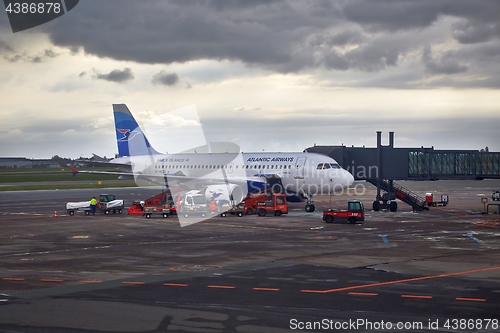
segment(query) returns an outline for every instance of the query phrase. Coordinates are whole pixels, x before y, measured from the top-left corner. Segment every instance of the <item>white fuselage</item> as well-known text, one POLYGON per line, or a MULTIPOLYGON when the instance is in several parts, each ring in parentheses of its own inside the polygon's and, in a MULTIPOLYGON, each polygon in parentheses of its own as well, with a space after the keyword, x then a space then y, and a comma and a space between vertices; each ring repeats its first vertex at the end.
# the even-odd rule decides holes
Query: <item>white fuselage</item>
POLYGON ((293 193, 313 195, 322 194, 328 194, 351 185, 354 180, 353 176, 347 171, 341 168, 335 160, 327 156, 311 153, 274 153, 260 152, 258 153, 241 153, 237 154, 229 153, 195 153, 170 155, 166 154, 146 156, 121 157, 111 161, 117 163, 132 164, 134 174, 162 175, 166 178, 170 176, 191 178, 195 178, 200 181, 218 179, 222 182, 239 183, 246 181, 250 192, 255 182, 265 182, 266 177, 274 176, 279 177, 285 190, 293 193))

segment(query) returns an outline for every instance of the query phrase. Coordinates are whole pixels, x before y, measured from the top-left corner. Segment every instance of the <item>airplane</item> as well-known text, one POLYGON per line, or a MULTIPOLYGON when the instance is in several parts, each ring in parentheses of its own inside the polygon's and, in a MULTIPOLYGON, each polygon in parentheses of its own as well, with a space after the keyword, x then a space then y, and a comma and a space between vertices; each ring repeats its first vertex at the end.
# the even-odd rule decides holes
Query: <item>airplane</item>
POLYGON ((214 143, 185 152, 174 154, 163 154, 153 148, 128 108, 125 104, 113 104, 118 153, 119 157, 111 160, 105 165, 117 167, 121 172, 80 171, 72 170, 76 172, 114 174, 122 178, 133 177, 136 182, 158 184, 171 188, 178 186, 190 189, 204 189, 207 199, 215 197, 234 200, 235 204, 244 200, 247 194, 262 191, 270 188, 285 194, 290 201, 306 201, 305 212, 312 212, 316 209, 311 199, 314 195, 329 194, 349 187, 354 181, 354 177, 333 159, 327 156, 308 152, 239 152, 239 147, 231 143, 219 144, 219 153, 209 149, 218 145, 214 143))

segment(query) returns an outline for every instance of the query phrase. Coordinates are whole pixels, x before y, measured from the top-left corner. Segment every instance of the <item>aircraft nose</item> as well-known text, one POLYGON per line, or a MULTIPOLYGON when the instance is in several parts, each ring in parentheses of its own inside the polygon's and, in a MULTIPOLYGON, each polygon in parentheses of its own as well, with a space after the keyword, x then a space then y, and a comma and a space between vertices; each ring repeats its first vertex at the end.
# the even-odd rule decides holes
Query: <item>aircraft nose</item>
POLYGON ((346 181, 346 185, 349 186, 353 184, 354 183, 354 179, 353 175, 346 170, 344 170, 344 174, 346 181))

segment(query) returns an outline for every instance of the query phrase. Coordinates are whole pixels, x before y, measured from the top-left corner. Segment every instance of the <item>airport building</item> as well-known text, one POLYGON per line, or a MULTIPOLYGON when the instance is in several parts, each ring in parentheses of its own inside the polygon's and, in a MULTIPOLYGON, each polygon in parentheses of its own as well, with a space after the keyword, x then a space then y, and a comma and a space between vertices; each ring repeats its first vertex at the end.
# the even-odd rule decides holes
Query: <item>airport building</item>
POLYGON ((393 210, 397 210, 396 198, 410 205, 416 210, 425 209, 425 198, 419 197, 395 183, 396 180, 418 180, 422 181, 435 180, 470 179, 500 179, 500 152, 485 152, 477 150, 436 150, 432 147, 428 148, 421 147, 415 148, 394 148, 394 132, 389 132, 389 144, 384 147, 381 143, 381 132, 377 132, 377 148, 337 146, 314 146, 305 149, 309 152, 324 154, 336 160, 342 167, 350 172, 356 180, 364 180, 377 187, 377 197, 373 205, 374 210, 386 208, 393 210))
POLYGON ((5 169, 28 168, 58 168, 62 166, 60 161, 56 161, 51 159, 29 159, 25 157, 0 157, 0 169, 5 169))
POLYGON ((34 166, 33 165, 32 161, 24 157, 0 157, 0 169, 21 168, 31 168, 34 166))

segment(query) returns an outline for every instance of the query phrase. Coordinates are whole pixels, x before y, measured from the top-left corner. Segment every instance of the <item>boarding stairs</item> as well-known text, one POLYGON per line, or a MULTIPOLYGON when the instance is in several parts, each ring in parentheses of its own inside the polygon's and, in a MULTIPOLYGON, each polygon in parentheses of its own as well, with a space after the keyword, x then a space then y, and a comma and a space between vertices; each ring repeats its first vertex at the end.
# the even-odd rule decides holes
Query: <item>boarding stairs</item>
MULTIPOLYGON (((381 190, 387 193, 393 192, 396 198, 404 202, 412 207, 414 211, 418 211, 429 210, 425 198, 424 198, 397 184, 393 180, 392 185, 392 191, 391 188, 390 180, 382 179, 380 183, 381 190)), ((375 186, 377 186, 377 179, 367 179, 366 181, 370 183, 375 186)))

